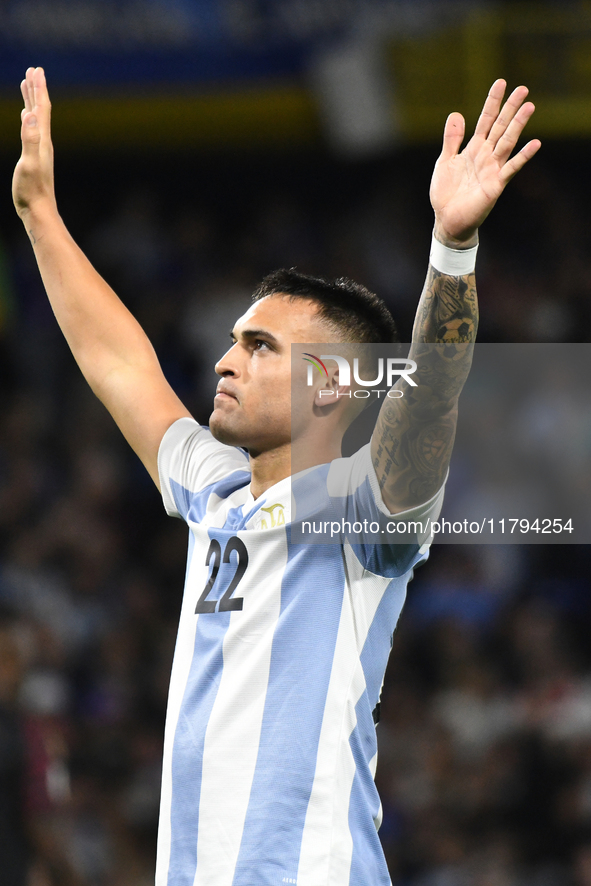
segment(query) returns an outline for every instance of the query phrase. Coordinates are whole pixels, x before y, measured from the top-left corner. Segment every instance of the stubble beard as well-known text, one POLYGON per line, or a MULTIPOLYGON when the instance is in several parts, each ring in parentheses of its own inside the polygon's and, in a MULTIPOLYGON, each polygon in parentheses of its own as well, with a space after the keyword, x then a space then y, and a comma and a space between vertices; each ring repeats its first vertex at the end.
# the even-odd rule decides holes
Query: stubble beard
POLYGON ((223 444, 247 448, 244 439, 244 434, 241 434, 239 430, 232 426, 231 417, 225 416, 221 414, 220 410, 214 409, 210 417, 209 424, 209 428, 214 438, 223 444))
POLYGON ((214 438, 224 444, 242 448, 251 452, 257 452, 268 451, 280 447, 286 443, 290 443, 290 433, 283 434, 277 429, 273 435, 264 435, 264 439, 261 439, 262 433, 269 425, 264 418, 258 422, 256 427, 242 426, 240 421, 236 421, 234 416, 221 414, 220 410, 214 409, 210 417, 209 428, 214 438))

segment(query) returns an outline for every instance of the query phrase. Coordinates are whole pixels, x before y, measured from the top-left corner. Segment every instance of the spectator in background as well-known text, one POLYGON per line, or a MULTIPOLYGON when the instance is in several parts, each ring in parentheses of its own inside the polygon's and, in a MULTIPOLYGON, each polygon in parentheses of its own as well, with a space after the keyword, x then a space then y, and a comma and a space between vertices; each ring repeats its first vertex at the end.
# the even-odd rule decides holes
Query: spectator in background
POLYGON ((0 869, 3 886, 25 886, 30 855, 27 837, 24 807, 25 800, 26 762, 24 744, 24 733, 16 702, 23 671, 23 663, 10 624, 0 622, 0 869))

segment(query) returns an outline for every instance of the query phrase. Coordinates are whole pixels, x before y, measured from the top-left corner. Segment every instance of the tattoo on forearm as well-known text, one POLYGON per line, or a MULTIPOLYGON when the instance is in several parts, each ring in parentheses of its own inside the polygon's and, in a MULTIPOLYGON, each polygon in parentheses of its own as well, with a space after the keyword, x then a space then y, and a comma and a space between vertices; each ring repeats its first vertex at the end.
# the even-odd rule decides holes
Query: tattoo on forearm
POLYGON ((391 508, 404 508, 431 498, 444 483, 455 435, 458 398, 469 371, 478 322, 478 309, 474 274, 458 278, 445 275, 430 266, 413 328, 413 342, 409 356, 417 362, 417 372, 413 375, 419 386, 411 387, 402 379, 396 387, 404 391, 404 397, 383 405, 374 434, 373 462, 385 502, 391 508))
POLYGON ((430 266, 418 310, 413 331, 413 342, 466 343, 474 342, 478 323, 478 311, 474 273, 463 277, 453 277, 445 275, 430 266))

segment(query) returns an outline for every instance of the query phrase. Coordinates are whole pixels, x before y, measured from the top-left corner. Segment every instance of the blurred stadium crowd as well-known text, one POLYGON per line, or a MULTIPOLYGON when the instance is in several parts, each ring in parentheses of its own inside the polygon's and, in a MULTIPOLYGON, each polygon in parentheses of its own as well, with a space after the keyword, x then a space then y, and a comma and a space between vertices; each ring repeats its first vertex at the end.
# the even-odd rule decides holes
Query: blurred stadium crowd
MULTIPOLYGON (((184 573, 186 528, 166 517, 156 491, 103 408, 86 388, 51 315, 25 234, 4 209, 0 229, 3 240, 0 291, 0 881, 6 886, 148 886, 153 877, 164 711, 184 573)), ((588 546, 437 546, 412 583, 384 687, 377 780, 385 808, 381 835, 395 886, 591 886, 591 678, 589 577, 591 558, 588 546)), ((346 165, 317 154, 272 157, 189 157, 105 160, 58 157, 57 182, 60 209, 73 234, 141 322, 156 347, 167 377, 200 421, 206 422, 216 380, 211 367, 227 346, 229 330, 261 276, 276 267, 294 265, 304 272, 353 276, 386 298, 407 341, 426 268, 431 222, 427 185, 436 151, 404 149, 379 161, 346 165)), ((478 276, 484 341, 585 341, 589 337, 591 270, 588 247, 588 151, 583 143, 553 146, 516 180, 483 230, 478 276)))

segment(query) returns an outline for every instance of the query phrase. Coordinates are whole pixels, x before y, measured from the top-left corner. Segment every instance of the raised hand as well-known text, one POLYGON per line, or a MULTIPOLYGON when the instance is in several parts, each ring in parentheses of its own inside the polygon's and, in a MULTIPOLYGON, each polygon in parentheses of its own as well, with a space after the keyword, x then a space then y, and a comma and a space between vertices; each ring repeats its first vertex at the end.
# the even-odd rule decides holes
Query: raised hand
POLYGON ((505 80, 497 80, 492 86, 472 137, 463 151, 459 152, 465 133, 465 120, 459 112, 450 113, 445 125, 442 153, 436 163, 431 183, 430 196, 436 219, 436 236, 444 242, 466 244, 474 240, 477 229, 490 212, 509 181, 540 148, 541 142, 536 139, 530 141, 511 159, 511 154, 525 126, 535 109, 533 103, 525 101, 529 91, 522 85, 513 91, 501 109, 506 84, 505 80))
POLYGON ((25 107, 21 113, 22 154, 16 166, 13 178, 13 200, 18 214, 23 220, 30 210, 43 204, 55 210, 55 200, 53 174, 53 148, 51 140, 50 123, 51 108, 43 68, 28 68, 21 86, 25 107))

